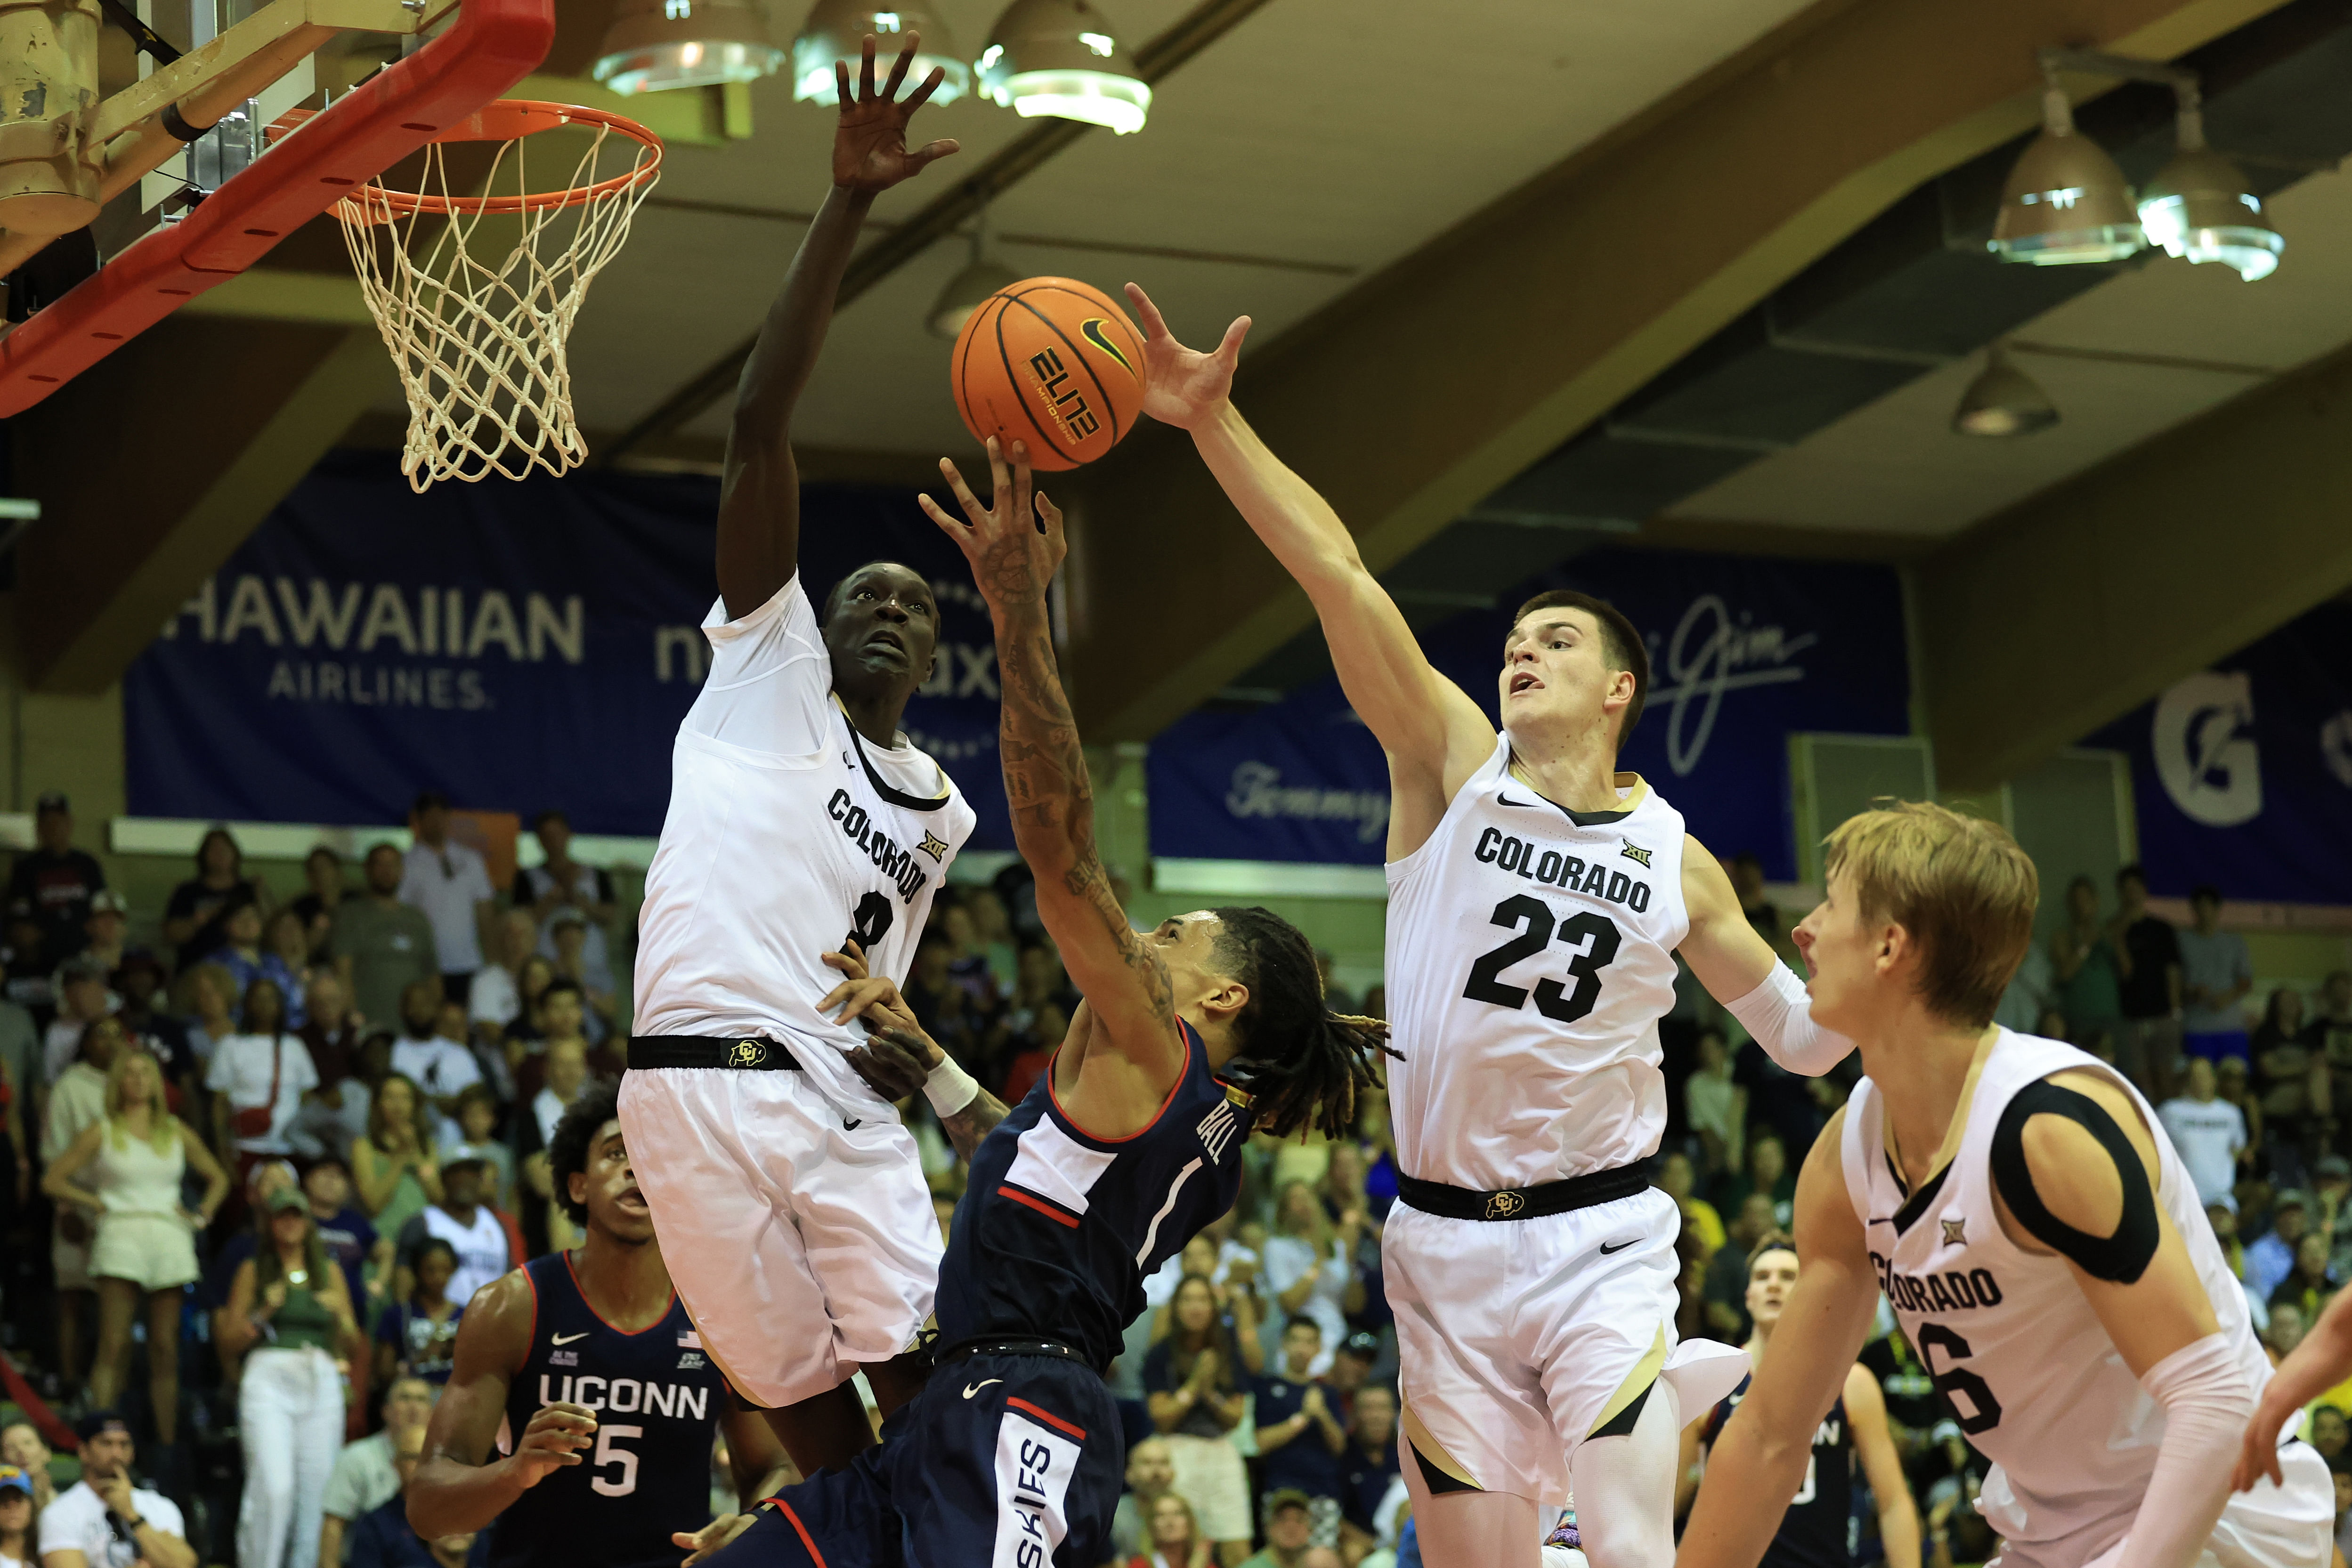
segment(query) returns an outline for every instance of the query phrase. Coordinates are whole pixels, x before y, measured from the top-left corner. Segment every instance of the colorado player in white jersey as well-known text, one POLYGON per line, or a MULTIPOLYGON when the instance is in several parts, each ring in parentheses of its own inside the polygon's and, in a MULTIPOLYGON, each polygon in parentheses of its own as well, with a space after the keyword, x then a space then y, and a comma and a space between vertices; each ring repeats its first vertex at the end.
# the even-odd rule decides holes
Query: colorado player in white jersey
POLYGON ((861 1401, 847 1381, 862 1365, 886 1410, 920 1386, 920 1369, 903 1356, 930 1312, 941 1242, 914 1145, 891 1107, 854 1070, 863 1039, 818 1009, 838 978, 821 957, 855 941, 876 974, 903 981, 933 897, 974 817, 941 768, 898 731, 905 705, 932 667, 938 606, 922 575, 887 560, 859 566, 833 589, 820 620, 797 573, 799 505, 789 418, 819 352, 842 274, 872 198, 956 147, 948 141, 908 151, 904 129, 941 73, 896 101, 918 41, 912 34, 878 92, 870 36, 855 93, 842 67, 832 189, 814 221, 743 372, 730 441, 717 531, 719 601, 705 622, 712 663, 676 741, 672 801, 647 878, 637 965, 637 1008, 619 1115, 677 1287, 709 1352, 740 1395, 760 1405, 803 1473, 844 1464, 872 1439, 861 1401))
POLYGON ((1674 954, 1790 1070, 1818 1075, 1852 1048, 1811 1025, 1801 984, 1748 924, 1726 873, 1662 798, 1614 759, 1644 700, 1648 658, 1639 633, 1608 604, 1579 593, 1545 593, 1523 607, 1500 653, 1500 735, 1469 695, 1435 671, 1331 507, 1259 442, 1228 399, 1245 318, 1210 356, 1182 349, 1141 289, 1129 287, 1148 332, 1146 412, 1187 430, 1225 492, 1317 607, 1344 691, 1386 751, 1391 779, 1387 988, 1398 1061, 1389 1074, 1402 1201, 1382 1239, 1386 1284, 1399 1330, 1405 1474, 1426 1560, 1435 1568, 1534 1568, 1544 1512, 1575 1495, 1583 1550, 1597 1568, 1657 1568, 1670 1559, 1678 1432, 1739 1382, 1746 1358, 1730 1347, 1676 1340, 1678 1210, 1642 1169, 1658 1147, 1667 1112, 1656 1023, 1673 1006, 1674 954))
POLYGON ((1796 1239, 1802 1267, 1767 1361, 1717 1442, 1685 1536, 1679 1568, 1753 1568, 1771 1532, 1775 1502, 1796 1491, 1813 1427, 1866 1338, 1882 1291, 1976 1448, 1994 1461, 1979 1500, 2011 1567, 2323 1568, 2330 1562, 2334 1494, 2325 1462, 2280 1418, 2265 1436, 2280 1477, 2231 1496, 2231 1464, 2272 1371, 2183 1165, 2129 1081, 2082 1051, 1993 1025, 1993 1009, 2031 941, 2038 889, 2033 865, 2001 829, 1928 805, 1906 804, 1851 819, 1828 840, 1826 900, 1799 926, 1817 1018, 1857 1040, 1868 1077, 1812 1148, 1796 1192, 1796 1239))

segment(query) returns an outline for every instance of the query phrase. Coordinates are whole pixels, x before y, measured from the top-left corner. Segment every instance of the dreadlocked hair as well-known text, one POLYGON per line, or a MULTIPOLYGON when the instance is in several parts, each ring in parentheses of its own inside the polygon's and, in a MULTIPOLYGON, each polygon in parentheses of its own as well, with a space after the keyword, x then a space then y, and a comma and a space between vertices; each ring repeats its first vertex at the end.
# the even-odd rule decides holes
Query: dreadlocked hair
POLYGON ((1388 1024, 1373 1019, 1332 1013, 1326 1005, 1315 954, 1302 933, 1274 913, 1260 906, 1228 906, 1213 910, 1221 923, 1213 955, 1224 973, 1248 988, 1248 999, 1233 1021, 1241 1044, 1224 1076, 1251 1095, 1255 1125, 1282 1137, 1314 1127, 1331 1139, 1342 1138, 1352 1123, 1357 1092, 1380 1084, 1374 1065, 1379 1055, 1400 1056, 1388 1044, 1388 1024))

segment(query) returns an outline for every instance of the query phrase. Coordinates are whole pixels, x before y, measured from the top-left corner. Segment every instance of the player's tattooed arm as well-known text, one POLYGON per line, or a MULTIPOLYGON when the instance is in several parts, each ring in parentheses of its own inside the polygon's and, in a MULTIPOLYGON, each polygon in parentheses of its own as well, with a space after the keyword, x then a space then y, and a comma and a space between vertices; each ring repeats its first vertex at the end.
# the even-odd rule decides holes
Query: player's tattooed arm
POLYGON ((775 594, 796 570, 799 510, 797 473, 789 441, 792 415, 823 348, 841 282, 865 217, 877 195, 958 149, 952 139, 909 149, 905 137, 908 121, 938 86, 943 72, 936 69, 902 99, 898 96, 920 40, 910 33, 877 90, 874 41, 867 37, 855 87, 846 62, 835 62, 840 116, 832 157, 833 185, 805 236, 741 371, 723 469, 717 546, 717 576, 730 619, 749 615, 775 594))
POLYGON ((982 507, 950 461, 940 465, 968 523, 954 518, 926 496, 923 509, 964 551, 995 623, 1001 690, 1001 755, 1017 846, 1036 876, 1039 912, 1089 1008, 1122 1042, 1175 1039, 1172 988, 1160 956, 1131 927, 1101 861, 1095 836, 1092 787, 1078 730, 1058 674, 1046 591, 1066 551, 1061 513, 1043 494, 1033 495, 1024 444, 1013 443, 1010 461, 992 438, 992 506, 982 507))

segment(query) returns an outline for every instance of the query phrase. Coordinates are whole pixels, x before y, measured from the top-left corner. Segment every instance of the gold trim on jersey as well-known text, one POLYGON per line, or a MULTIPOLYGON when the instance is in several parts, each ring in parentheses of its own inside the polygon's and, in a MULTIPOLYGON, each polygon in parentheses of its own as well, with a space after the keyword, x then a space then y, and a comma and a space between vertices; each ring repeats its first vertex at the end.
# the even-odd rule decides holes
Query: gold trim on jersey
POLYGON ((1661 1324, 1655 1332, 1653 1344, 1612 1394, 1588 1432, 1588 1439, 1618 1416, 1645 1390, 1656 1382, 1669 1353, 1661 1324))
POLYGON ((1980 1041, 1960 1089, 1958 1104, 1933 1161, 1928 1176, 1915 1186, 1909 1185, 1885 1096, 1881 1092, 1881 1119, 1883 1153, 1906 1197, 1918 1187, 1924 1187, 1951 1165, 1965 1135, 1979 1081, 1999 1038, 1999 1031, 1991 1029, 1980 1041))
POLYGON ((1404 1403, 1401 1414, 1401 1425, 1411 1445, 1425 1462, 1466 1487, 1482 1491, 1486 1490, 1469 1472, 1467 1468, 1451 1455, 1431 1434, 1413 1411, 1409 1403, 1404 1403))
MULTIPOLYGON (((1607 814, 1628 813, 1636 809, 1647 799, 1651 791, 1644 779, 1637 773, 1617 772, 1612 775, 1612 789, 1630 790, 1615 806, 1602 809, 1607 814)), ((1525 767, 1518 758, 1513 746, 1507 767, 1507 776, 1522 784, 1548 802, 1563 810, 1570 810, 1542 793, 1525 767)))

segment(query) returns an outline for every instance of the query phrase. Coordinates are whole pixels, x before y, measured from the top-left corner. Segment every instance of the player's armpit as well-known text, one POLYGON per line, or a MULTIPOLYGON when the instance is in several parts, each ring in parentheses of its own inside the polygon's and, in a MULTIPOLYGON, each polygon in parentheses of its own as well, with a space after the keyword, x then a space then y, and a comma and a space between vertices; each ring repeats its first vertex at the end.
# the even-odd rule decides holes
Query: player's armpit
POLYGON ((2014 1096, 1995 1134, 1990 1159, 1997 1203, 2002 1227, 2022 1249, 2063 1256, 2086 1300, 2135 1376, 2219 1329, 2215 1312, 2181 1237, 2155 1197, 2159 1164, 2152 1134, 2128 1095, 2102 1074, 2086 1071, 2058 1073, 2014 1096))

